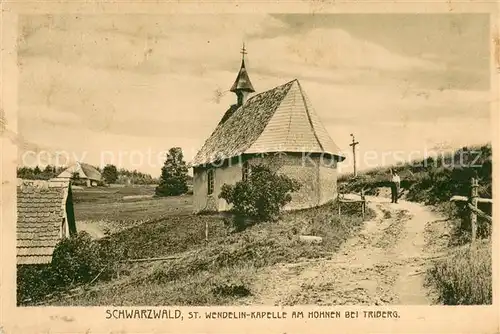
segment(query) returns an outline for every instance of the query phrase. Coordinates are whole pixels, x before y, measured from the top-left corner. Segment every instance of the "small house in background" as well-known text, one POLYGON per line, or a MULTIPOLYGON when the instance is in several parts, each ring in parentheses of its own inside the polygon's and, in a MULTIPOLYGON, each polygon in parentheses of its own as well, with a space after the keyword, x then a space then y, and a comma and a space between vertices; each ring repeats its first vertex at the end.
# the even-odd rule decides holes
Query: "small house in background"
POLYGON ((70 166, 57 176, 58 179, 69 180, 75 180, 75 176, 77 178, 76 182, 77 181, 84 183, 87 187, 96 186, 102 181, 102 176, 100 172, 96 168, 89 164, 81 162, 77 162, 70 166))
POLYGON ((47 181, 18 179, 17 190, 17 265, 23 265, 46 264, 50 263, 52 259, 52 255, 56 245, 62 238, 67 237, 76 233, 76 228, 70 181, 54 179, 47 181))
POLYGON ((193 173, 193 204, 195 212, 206 211, 224 211, 231 209, 224 199, 217 198, 224 184, 233 184, 246 178, 251 172, 252 164, 263 164, 275 171, 293 178, 301 184, 300 190, 292 194, 292 201, 284 208, 288 210, 308 208, 324 204, 337 197, 337 163, 345 159, 337 145, 333 142, 314 110, 303 88, 297 79, 253 96, 247 97, 255 91, 248 74, 243 57, 239 73, 230 91, 236 95, 236 103, 227 110, 216 128, 192 161, 193 173))

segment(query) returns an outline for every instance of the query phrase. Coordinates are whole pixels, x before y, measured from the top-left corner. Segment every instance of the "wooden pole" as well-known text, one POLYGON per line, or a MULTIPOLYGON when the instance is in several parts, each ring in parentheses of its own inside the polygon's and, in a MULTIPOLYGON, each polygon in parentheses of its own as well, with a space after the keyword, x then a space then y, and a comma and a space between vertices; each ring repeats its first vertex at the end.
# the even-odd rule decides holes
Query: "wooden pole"
POLYGON ((340 218, 341 214, 341 203, 339 199, 338 201, 338 215, 340 218))
POLYGON ((356 142, 353 134, 350 134, 352 138, 352 143, 348 145, 352 146, 353 154, 353 176, 356 177, 357 177, 356 162, 356 157, 355 146, 360 143, 358 142, 356 142))
POLYGON ((179 256, 167 256, 165 257, 149 258, 131 259, 120 261, 122 263, 127 263, 146 262, 160 261, 169 260, 173 260, 178 259, 181 257, 179 256))
MULTIPOLYGON (((478 181, 476 178, 472 178, 471 181, 471 195, 470 199, 471 203, 470 203, 473 208, 477 209, 478 197, 478 181)), ((476 238, 477 232, 477 214, 475 210, 471 210, 470 214, 471 228, 472 234, 471 239, 472 237, 472 243, 474 243, 476 238)))
POLYGON ((364 222, 365 219, 365 202, 366 204, 365 200, 364 189, 363 190, 362 188, 361 193, 362 204, 361 202, 362 218, 364 222))
POLYGON ((206 221, 205 226, 205 240, 207 244, 208 242, 208 221, 206 221))

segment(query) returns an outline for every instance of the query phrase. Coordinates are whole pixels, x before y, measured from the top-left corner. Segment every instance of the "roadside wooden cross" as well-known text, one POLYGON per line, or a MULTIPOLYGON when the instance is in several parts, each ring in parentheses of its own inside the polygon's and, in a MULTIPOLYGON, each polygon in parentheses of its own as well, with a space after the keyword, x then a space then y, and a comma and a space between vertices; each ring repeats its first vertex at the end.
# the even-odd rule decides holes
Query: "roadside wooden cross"
POLYGON ((352 146, 353 154, 353 169, 354 167, 353 176, 356 177, 357 177, 356 162, 356 156, 355 147, 360 143, 356 141, 355 142, 355 138, 353 134, 350 134, 350 135, 352 138, 352 143, 348 145, 351 146, 352 146))

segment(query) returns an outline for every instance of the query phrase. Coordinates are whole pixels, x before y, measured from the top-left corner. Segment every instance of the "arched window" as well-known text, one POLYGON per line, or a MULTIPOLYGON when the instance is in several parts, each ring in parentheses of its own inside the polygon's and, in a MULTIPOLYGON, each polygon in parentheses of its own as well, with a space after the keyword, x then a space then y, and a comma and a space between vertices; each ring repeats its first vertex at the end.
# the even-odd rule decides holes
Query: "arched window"
POLYGON ((247 160, 242 165, 242 179, 243 181, 247 180, 250 175, 250 167, 247 160))
POLYGON ((214 169, 208 169, 207 172, 207 192, 209 195, 213 193, 214 189, 214 169))

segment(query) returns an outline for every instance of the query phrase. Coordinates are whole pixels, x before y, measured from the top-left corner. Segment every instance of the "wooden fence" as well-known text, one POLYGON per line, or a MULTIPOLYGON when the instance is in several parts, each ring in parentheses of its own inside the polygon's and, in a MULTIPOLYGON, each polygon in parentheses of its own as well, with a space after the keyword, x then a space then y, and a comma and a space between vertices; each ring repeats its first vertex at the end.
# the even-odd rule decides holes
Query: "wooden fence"
POLYGON ((491 223, 492 221, 492 217, 482 211, 478 207, 478 203, 488 203, 493 204, 493 200, 488 198, 483 198, 479 197, 478 192, 479 184, 477 178, 471 178, 470 193, 470 197, 462 196, 452 196, 450 201, 457 202, 466 202, 468 207, 470 211, 471 233, 471 241, 474 242, 477 236, 477 217, 479 216, 484 219, 491 223))

